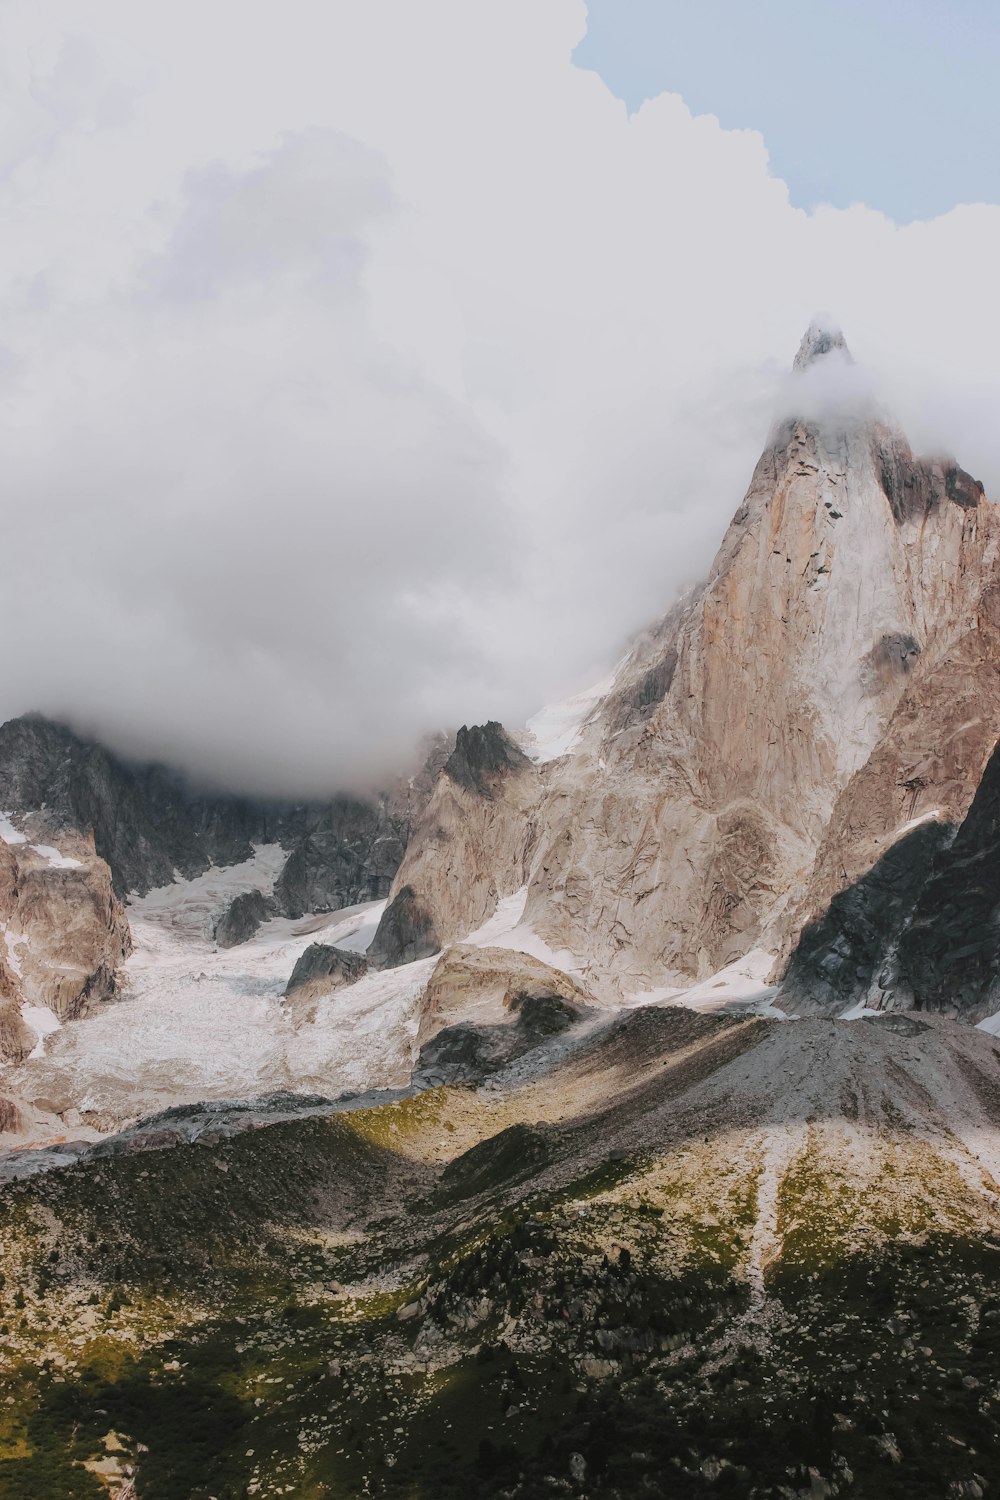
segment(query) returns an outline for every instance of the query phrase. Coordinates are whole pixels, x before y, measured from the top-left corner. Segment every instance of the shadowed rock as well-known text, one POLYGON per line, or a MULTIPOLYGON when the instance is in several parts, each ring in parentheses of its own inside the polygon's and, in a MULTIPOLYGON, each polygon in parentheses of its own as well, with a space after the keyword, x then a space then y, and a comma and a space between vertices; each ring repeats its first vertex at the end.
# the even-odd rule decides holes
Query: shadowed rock
POLYGON ((364 955, 343 950, 331 945, 311 944, 296 962, 284 993, 286 997, 327 993, 340 986, 352 983, 368 971, 368 961, 364 955))
POLYGON ((940 853, 921 892, 912 920, 899 938, 899 981, 911 995, 915 1009, 945 1012, 977 1022, 1000 1009, 1000 750, 994 750, 968 813, 953 842, 940 853))
POLYGON ((435 930, 433 919, 412 887, 407 885, 400 890, 384 913, 369 951, 369 956, 373 966, 380 968, 394 967, 433 955, 442 947, 435 930))
POLYGON ((254 935, 262 924, 277 912, 276 902, 265 896, 258 888, 236 896, 216 925, 214 934, 216 943, 223 948, 229 948, 245 942, 254 935))
POLYGON ((471 1083, 492 1074, 573 1027, 582 1017, 582 1008, 567 1002, 561 995, 549 993, 536 994, 526 993, 511 998, 509 1005, 516 1019, 504 1024, 492 1025, 459 1024, 445 1028, 421 1048, 414 1075, 425 1085, 471 1083))
POLYGON ((860 1001, 879 1009, 885 993, 895 988, 896 974, 892 958, 901 933, 915 908, 931 870, 934 858, 954 834, 952 826, 929 821, 903 837, 860 879, 834 897, 825 913, 803 929, 776 1001, 784 1008, 797 1013, 837 1015, 860 1001))
POLYGON ((531 762, 510 738, 498 722, 490 721, 484 726, 463 727, 458 731, 454 750, 444 766, 445 772, 453 782, 484 797, 493 795, 497 782, 508 773, 530 768, 531 762))

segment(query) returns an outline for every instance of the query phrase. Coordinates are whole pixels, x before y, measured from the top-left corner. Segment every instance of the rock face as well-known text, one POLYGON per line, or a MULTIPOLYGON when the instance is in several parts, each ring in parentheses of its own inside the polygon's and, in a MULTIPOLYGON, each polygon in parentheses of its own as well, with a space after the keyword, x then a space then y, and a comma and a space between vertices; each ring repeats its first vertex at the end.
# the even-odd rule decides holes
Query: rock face
MULTIPOLYGON (((255 844, 278 843, 290 852, 274 889, 275 911, 293 917, 385 897, 402 858, 412 822, 431 795, 435 777, 447 753, 445 736, 433 741, 420 773, 370 802, 341 795, 325 802, 299 804, 198 793, 176 774, 158 765, 130 766, 99 745, 35 714, 0 725, 0 810, 31 816, 55 838, 84 837, 109 865, 117 895, 143 895, 155 887, 170 884, 177 874, 192 879, 213 865, 228 866, 251 858, 255 844)), ((237 910, 231 927, 236 931, 243 919, 237 910)))
POLYGON ((907 1007, 953 1015, 975 1023, 1000 1012, 1000 749, 992 756, 962 826, 927 821, 898 841, 855 885, 835 897, 822 919, 806 928, 794 952, 777 1002, 800 1012, 840 1013, 845 1006, 861 1003, 874 1010, 907 1007))
POLYGON ((390 901, 371 949, 375 961, 390 966, 431 954, 456 938, 465 936, 493 914, 499 900, 525 885, 533 851, 533 818, 542 790, 537 770, 499 724, 492 722, 485 726, 460 729, 454 751, 440 773, 432 796, 414 830, 390 893, 390 901))
POLYGON ((327 911, 386 897, 403 856, 409 829, 405 820, 382 806, 340 796, 308 822, 307 828, 298 838, 275 885, 275 898, 282 914, 296 918, 311 912, 327 911))
POLYGON ((576 1026, 586 1016, 592 997, 566 973, 526 954, 502 949, 455 945, 443 952, 428 982, 424 995, 417 1041, 420 1051, 413 1075, 424 1085, 471 1083, 497 1071, 576 1026))
POLYGON ((877 748, 839 794, 808 879, 783 928, 783 952, 786 956, 803 925, 823 914, 836 893, 858 883, 909 829, 928 819, 957 826, 965 817, 1000 728, 997 706, 1000 695, 1000 593, 994 576, 986 575, 973 620, 934 656, 927 654, 917 663, 877 748))
POLYGON ((897 965, 900 997, 912 996, 914 1008, 956 1014, 975 1023, 1000 1010, 1000 770, 1000 752, 995 750, 967 815, 956 836, 943 847, 931 865, 909 922, 899 936, 897 965))
POLYGON ((954 838, 954 826, 930 820, 904 835, 857 881, 835 895, 824 915, 805 926, 795 948, 777 998, 782 1007, 797 1014, 838 1015, 857 1004, 879 1010, 898 989, 898 973, 894 958, 899 936, 913 915, 936 855, 954 838))
POLYGON ((21 1006, 45 1008, 61 1021, 82 1016, 94 1002, 109 998, 115 993, 117 967, 130 952, 131 942, 123 908, 114 893, 109 868, 83 840, 64 845, 63 850, 30 841, 29 836, 9 831, 0 842, 0 936, 3 942, 0 970, 0 1049, 5 1060, 19 1060, 34 1048, 36 1037, 20 1018, 21 1006))
POLYGON ((849 356, 840 334, 814 327, 797 356, 792 398, 808 416, 791 416, 776 425, 704 586, 689 593, 634 649, 573 753, 539 768, 508 763, 483 795, 468 775, 444 774, 413 837, 396 882, 408 885, 441 942, 459 938, 485 921, 501 898, 526 885, 525 921, 555 950, 565 950, 625 991, 705 977, 759 945, 787 949, 801 925, 877 860, 909 818, 926 805, 944 806, 946 818, 964 814, 1000 723, 994 617, 1000 521, 978 483, 951 461, 915 458, 900 431, 866 400, 817 403, 815 380, 849 379, 849 356), (879 819, 858 813, 879 804, 879 819))
POLYGON ((235 897, 216 925, 214 936, 219 946, 225 948, 236 946, 245 942, 257 932, 262 924, 276 912, 276 904, 272 897, 266 896, 257 888, 235 897))
POLYGON ((284 993, 287 998, 299 995, 309 997, 329 993, 340 986, 352 983, 367 972, 368 962, 364 955, 346 951, 330 945, 311 944, 296 962, 284 993))

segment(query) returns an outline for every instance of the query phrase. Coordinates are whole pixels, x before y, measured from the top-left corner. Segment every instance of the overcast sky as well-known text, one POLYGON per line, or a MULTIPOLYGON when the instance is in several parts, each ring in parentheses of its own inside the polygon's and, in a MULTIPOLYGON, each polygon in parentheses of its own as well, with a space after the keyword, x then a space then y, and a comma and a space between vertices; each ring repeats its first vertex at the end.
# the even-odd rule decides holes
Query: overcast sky
MULTIPOLYGON (((39 708, 98 732, 129 753, 160 756, 231 787, 316 793, 384 774, 423 729, 498 716, 510 725, 604 670, 629 636, 707 567, 765 438, 775 386, 813 313, 830 308, 921 446, 948 447, 1000 494, 1000 298, 996 297, 1000 207, 978 204, 901 227, 872 207, 804 209, 772 169, 764 137, 693 114, 678 93, 659 94, 632 113, 598 73, 572 61, 587 27, 582 0, 218 0, 137 6, 132 0, 5 0, 0 6, 0 453, 2 480, 0 713, 39 708)), ((830 109, 850 107, 834 78, 830 109)), ((822 57, 800 62, 825 81, 822 57)))

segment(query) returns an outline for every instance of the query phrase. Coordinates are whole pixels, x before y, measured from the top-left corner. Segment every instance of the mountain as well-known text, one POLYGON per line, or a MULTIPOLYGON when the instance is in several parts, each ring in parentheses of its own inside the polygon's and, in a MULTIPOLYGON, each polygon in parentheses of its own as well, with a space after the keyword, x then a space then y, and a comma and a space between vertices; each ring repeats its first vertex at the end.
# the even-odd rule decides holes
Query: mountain
POLYGON ((130 766, 95 744, 33 717, 0 728, 0 1145, 1 1500, 240 1500, 253 1496, 623 1500, 987 1500, 1000 1490, 1000 747, 1000 518, 978 483, 949 458, 920 458, 867 394, 840 331, 818 323, 803 338, 777 422, 708 575, 635 642, 608 682, 515 731, 490 720, 437 743, 422 771, 379 798, 294 806, 199 794, 164 768, 130 766))
POLYGON ((278 843, 291 855, 277 882, 281 905, 292 912, 331 909, 383 895, 402 856, 408 832, 407 821, 421 794, 408 785, 374 803, 341 796, 328 801, 299 804, 202 793, 190 787, 179 774, 159 765, 129 765, 100 745, 40 716, 31 714, 0 726, 0 807, 16 814, 32 813, 54 836, 67 832, 92 837, 95 852, 108 863, 117 895, 143 895, 180 875, 191 879, 215 865, 233 865, 251 858, 255 844, 278 843))
POLYGON ((592 1500, 819 1500, 938 1500, 989 1496, 1000 1481, 997 1276, 1000 1271, 998 1042, 957 1021, 896 1015, 853 1023, 736 1016, 648 1006, 573 1025, 525 1055, 514 1015, 506 1063, 492 1034, 481 1078, 341 1104, 276 1096, 258 1104, 178 1109, 32 1177, 23 1153, 0 1199, 7 1402, 0 1442, 0 1495, 95 1500, 107 1490, 181 1500, 252 1495, 413 1497, 417 1500, 540 1500, 554 1493, 592 1500))
MULTIPOLYGON (((952 461, 916 459, 898 427, 862 397, 777 422, 703 586, 692 590, 632 650, 570 752, 537 767, 511 766, 485 791, 441 783, 418 824, 390 896, 386 927, 401 894, 442 942, 478 927, 502 897, 526 886, 525 921, 553 951, 567 951, 596 983, 625 994, 704 978, 761 946, 781 957, 807 918, 867 868, 907 822, 933 804, 955 818, 966 811, 1000 727, 995 630, 999 514, 976 481, 952 461)), ((815 380, 849 376, 850 357, 841 334, 816 325, 808 330, 795 361, 789 400, 816 407, 815 380)))
POLYGON ((266 845, 280 852, 280 862, 259 887, 236 884, 210 912, 211 932, 224 947, 247 941, 269 918, 336 911, 385 896, 402 857, 412 819, 429 795, 435 771, 446 755, 444 741, 433 743, 421 771, 375 800, 336 795, 328 801, 300 804, 200 793, 165 766, 128 764, 101 745, 39 715, 29 715, 0 725, 0 920, 7 944, 0 952, 0 1059, 21 1062, 41 1043, 39 1029, 86 1015, 121 989, 121 966, 133 948, 125 902, 145 897, 151 890, 202 877, 215 868, 255 867, 255 851, 266 845))

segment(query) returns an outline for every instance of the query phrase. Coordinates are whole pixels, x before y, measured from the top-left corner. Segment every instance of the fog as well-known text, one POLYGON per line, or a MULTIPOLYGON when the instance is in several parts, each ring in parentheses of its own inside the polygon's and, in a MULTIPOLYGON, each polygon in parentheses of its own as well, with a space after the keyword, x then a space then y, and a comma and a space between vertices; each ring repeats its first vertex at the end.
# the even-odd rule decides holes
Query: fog
POLYGON ((599 80, 570 62, 586 20, 579 0, 301 1, 136 7, 131 0, 8 0, 0 13, 5 118, 0 133, 0 391, 2 718, 34 708, 65 719, 128 754, 160 758, 218 786, 295 795, 369 786, 410 762, 422 732, 493 717, 512 725, 605 672, 631 634, 667 608, 678 587, 705 572, 787 389, 786 369, 816 308, 832 308, 877 396, 895 406, 916 447, 950 450, 1000 497, 1000 301, 995 294, 1000 208, 974 205, 904 229, 868 209, 796 211, 754 132, 728 132, 667 94, 630 116, 599 80))

